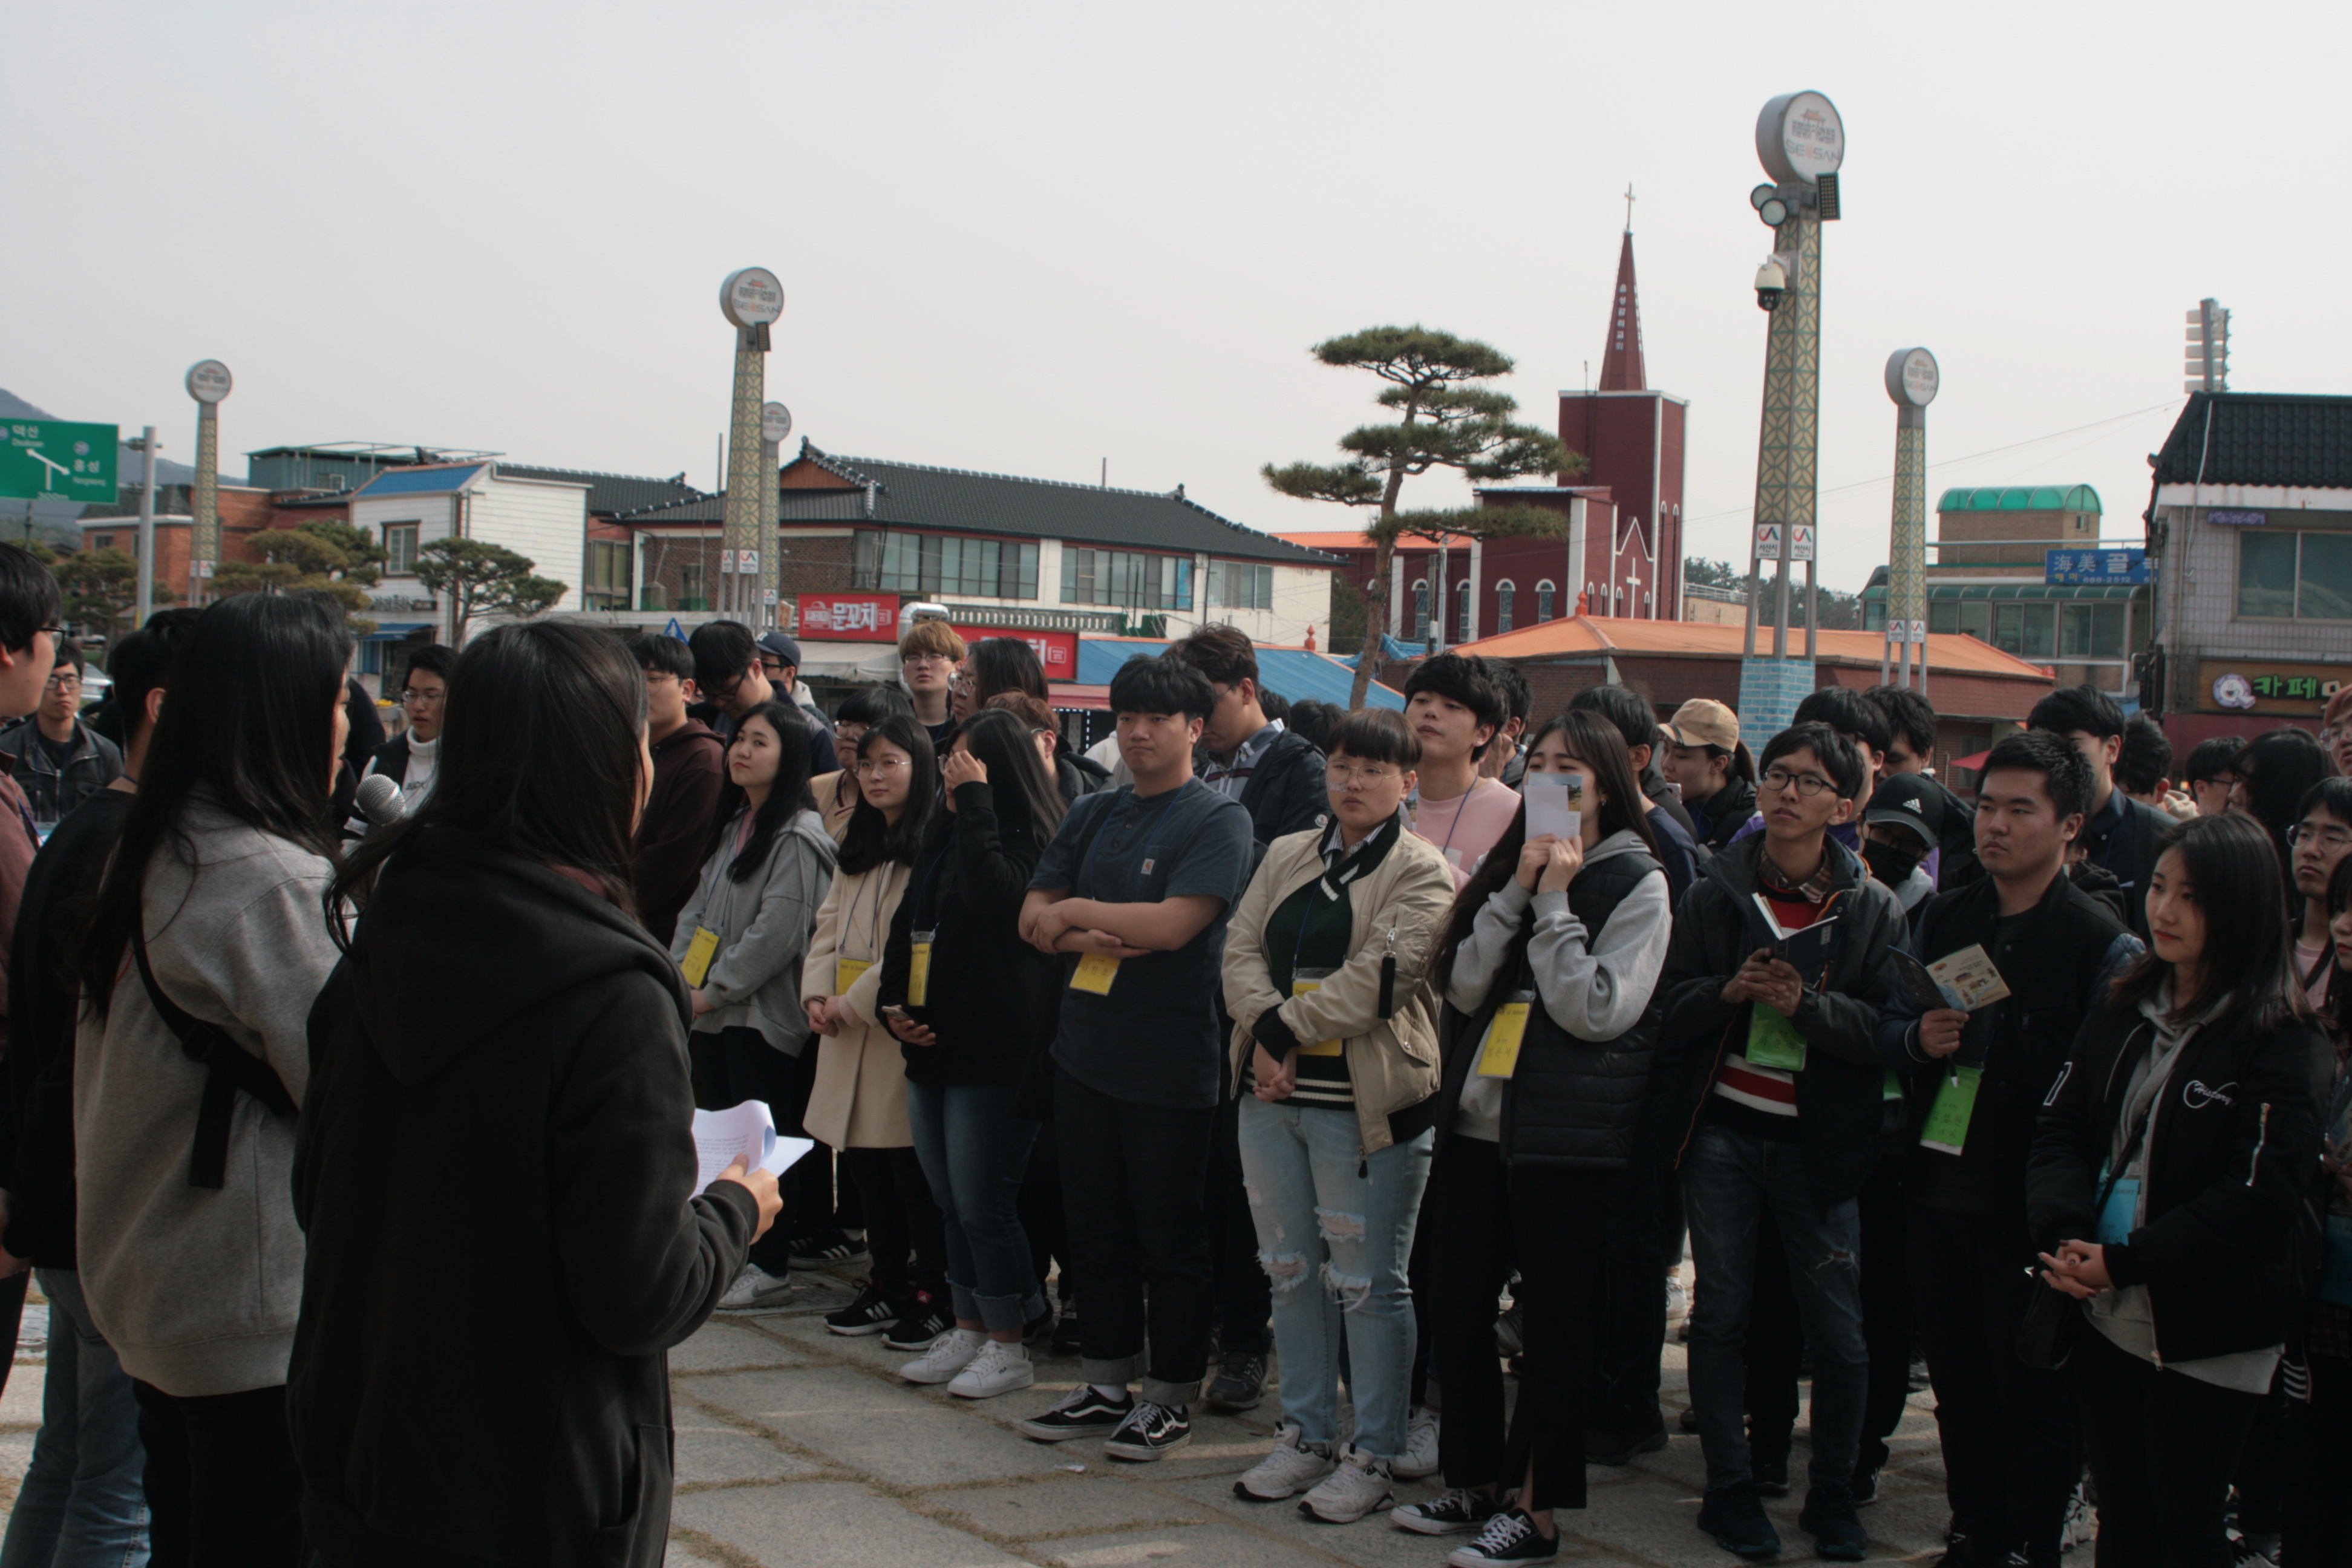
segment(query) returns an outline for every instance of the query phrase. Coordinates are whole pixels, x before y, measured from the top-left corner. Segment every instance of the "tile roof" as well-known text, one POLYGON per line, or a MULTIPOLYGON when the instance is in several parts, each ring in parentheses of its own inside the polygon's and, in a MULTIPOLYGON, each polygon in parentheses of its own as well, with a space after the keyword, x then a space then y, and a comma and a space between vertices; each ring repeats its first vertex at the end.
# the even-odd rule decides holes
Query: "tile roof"
POLYGON ((2229 393, 2192 395, 2154 462, 2155 482, 2352 489, 2352 396, 2229 393))
MULTIPOLYGON (((1744 626, 1576 615, 1456 646, 1451 650, 1507 658, 1619 653, 1738 658, 1742 654, 1744 626)), ((1927 655, 1929 670, 2047 680, 2042 668, 1967 635, 1929 633, 1927 655)), ((1879 631, 1824 628, 1816 635, 1820 658, 1876 666, 1884 650, 1884 634, 1879 631)), ((1802 629, 1791 628, 1791 647, 1801 648, 1802 629)))
MULTIPOLYGON (((869 521, 865 492, 873 486, 872 521, 879 524, 1063 540, 1084 545, 1153 548, 1315 567, 1335 567, 1336 560, 1293 542, 1239 524, 1175 493, 1148 492, 831 455, 804 440, 799 459, 842 481, 839 489, 782 489, 779 500, 782 521, 869 521)), ((723 519, 723 495, 625 514, 630 523, 717 522, 723 519)))
MULTIPOLYGON (((1276 536, 1305 548, 1323 552, 1372 549, 1374 544, 1360 530, 1291 531, 1276 536)), ((1440 543, 1433 536, 1418 533, 1399 535, 1398 547, 1409 550, 1435 550, 1440 543)), ((1466 548, 1466 539, 1456 539, 1454 542, 1457 548, 1466 548)))
POLYGON ((591 516, 609 516, 698 500, 707 493, 677 478, 660 479, 499 462, 496 466, 499 477, 584 484, 588 486, 585 509, 591 516))

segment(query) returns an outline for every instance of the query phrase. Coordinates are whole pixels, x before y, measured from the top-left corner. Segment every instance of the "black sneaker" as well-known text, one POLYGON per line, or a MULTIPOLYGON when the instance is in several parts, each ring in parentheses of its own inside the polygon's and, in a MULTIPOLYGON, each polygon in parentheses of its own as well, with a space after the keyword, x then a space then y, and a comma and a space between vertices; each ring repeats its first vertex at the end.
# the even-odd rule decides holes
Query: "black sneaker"
POLYGON ((1079 1320, 1075 1301, 1064 1303, 1053 1331, 1051 1352, 1058 1356, 1076 1357, 1082 1353, 1082 1343, 1079 1320))
POLYGON ((1872 1505, 1880 1500, 1879 1486, 1881 1471, 1877 1467, 1857 1468, 1853 1476, 1851 1486, 1853 1500, 1856 1508, 1872 1505))
POLYGON ((792 1267, 806 1269, 815 1269, 866 1266, 870 1263, 870 1255, 861 1238, 855 1238, 841 1229, 829 1227, 793 1238, 790 1244, 792 1267))
POLYGON ((1219 1372, 1207 1386, 1204 1398, 1211 1408, 1227 1412, 1241 1412, 1255 1408, 1263 1397, 1267 1370, 1266 1357, 1260 1352, 1233 1351, 1223 1355, 1219 1372))
POLYGON ((1055 1314, 1050 1303, 1039 1315, 1024 1325, 1023 1341, 1024 1347, 1034 1350, 1043 1346, 1052 1334, 1055 1325, 1055 1314))
POLYGON ((1138 1462, 1154 1461, 1190 1443, 1192 1433, 1188 1412, 1184 1406, 1161 1405, 1148 1400, 1138 1401, 1104 1443, 1106 1456, 1138 1462))
POLYGON ((1559 1543, 1556 1535, 1549 1540, 1541 1535, 1528 1514, 1515 1508, 1492 1517, 1471 1543, 1449 1552, 1446 1562, 1454 1568, 1481 1568, 1487 1564, 1548 1562, 1557 1557, 1559 1543))
POLYGON ((885 1347, 894 1350, 918 1352, 928 1349, 939 1336, 953 1327, 953 1321, 928 1291, 918 1290, 901 1303, 901 1315, 890 1326, 884 1339, 885 1347))
POLYGON ((1454 1489, 1438 1498, 1395 1507, 1389 1517, 1398 1528, 1427 1535, 1450 1535, 1480 1529, 1501 1510, 1496 1500, 1484 1493, 1465 1489, 1454 1489))
POLYGON ((1788 1496, 1790 1490, 1790 1452, 1785 1448, 1774 1451, 1751 1447, 1750 1462, 1751 1475, 1756 1489, 1762 1497, 1780 1498, 1788 1496))
POLYGON ((1738 1556, 1754 1561, 1777 1556, 1782 1548, 1780 1536, 1763 1509, 1758 1490, 1752 1482, 1739 1482, 1707 1490, 1696 1521, 1699 1529, 1715 1539, 1719 1546, 1738 1556))
POLYGON ((1117 1400, 1107 1399, 1089 1384, 1081 1384, 1042 1415, 1020 1422, 1020 1429, 1031 1438, 1044 1442, 1055 1442, 1116 1431, 1136 1409, 1132 1396, 1124 1394, 1117 1400))
POLYGON ((1668 1445, 1668 1436, 1662 1415, 1654 1414, 1648 1424, 1633 1429, 1590 1428, 1584 1437, 1587 1464, 1617 1467, 1630 1464, 1636 1457, 1664 1449, 1668 1445))
POLYGON ((863 1336, 883 1331, 892 1326, 904 1313, 908 1305, 903 1294, 891 1292, 869 1281, 852 1303, 825 1316, 824 1321, 830 1331, 849 1336, 863 1336))
POLYGON ((1827 1561, 1861 1562, 1868 1555, 1868 1534, 1858 1520, 1850 1485, 1837 1488, 1811 1487, 1800 1519, 1800 1527, 1814 1536, 1819 1555, 1827 1561))
POLYGON ((1682 1432, 1687 1435, 1696 1435, 1701 1431, 1700 1423, 1694 1405, 1685 1407, 1681 1413, 1677 1420, 1677 1426, 1682 1432))

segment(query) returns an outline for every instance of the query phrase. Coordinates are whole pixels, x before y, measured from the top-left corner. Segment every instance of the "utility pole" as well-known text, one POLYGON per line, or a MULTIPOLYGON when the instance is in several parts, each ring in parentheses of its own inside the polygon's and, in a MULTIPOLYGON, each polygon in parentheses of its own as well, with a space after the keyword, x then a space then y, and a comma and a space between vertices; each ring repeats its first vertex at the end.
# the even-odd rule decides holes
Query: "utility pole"
POLYGON ((137 539, 135 629, 143 627, 153 612, 155 490, 158 445, 154 426, 144 426, 137 445, 142 458, 142 478, 137 539))

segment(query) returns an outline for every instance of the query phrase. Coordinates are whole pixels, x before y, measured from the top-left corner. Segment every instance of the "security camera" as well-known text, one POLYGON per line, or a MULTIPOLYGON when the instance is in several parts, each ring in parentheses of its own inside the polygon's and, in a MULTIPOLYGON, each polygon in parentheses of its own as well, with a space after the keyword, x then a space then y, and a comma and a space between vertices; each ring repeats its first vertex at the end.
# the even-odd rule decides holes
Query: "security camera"
POLYGON ((1769 259, 1758 269, 1754 283, 1759 307, 1768 312, 1774 310, 1781 301, 1788 287, 1787 272, 1777 259, 1769 259))

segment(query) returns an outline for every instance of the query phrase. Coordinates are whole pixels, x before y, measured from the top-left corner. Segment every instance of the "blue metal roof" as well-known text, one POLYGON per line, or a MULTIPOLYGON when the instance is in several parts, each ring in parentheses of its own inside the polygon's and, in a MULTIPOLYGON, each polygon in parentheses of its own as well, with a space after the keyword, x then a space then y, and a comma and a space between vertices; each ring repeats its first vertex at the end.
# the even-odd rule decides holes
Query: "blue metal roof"
POLYGON ((413 468, 384 470, 352 494, 376 497, 395 494, 449 493, 462 489, 484 470, 485 464, 460 467, 413 468))
MULTIPOLYGON (((1346 708, 1353 680, 1353 669, 1320 653, 1298 649, 1259 647, 1255 652, 1265 687, 1292 701, 1309 700, 1334 703, 1346 708)), ((1169 645, 1164 641, 1080 637, 1076 683, 1107 686, 1121 665, 1135 656, 1158 657, 1169 645)), ((1376 682, 1368 687, 1367 706, 1402 710, 1405 702, 1401 693, 1376 682)))

